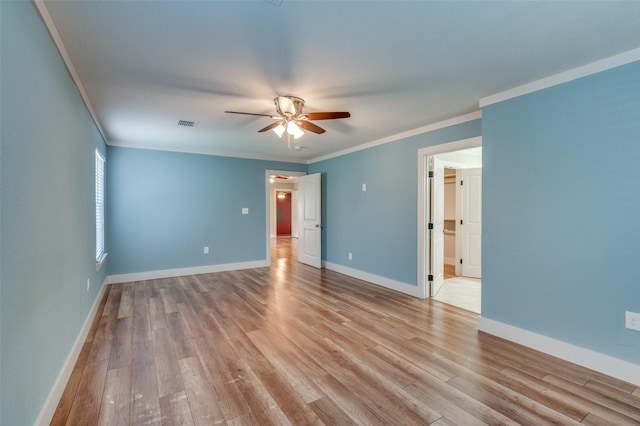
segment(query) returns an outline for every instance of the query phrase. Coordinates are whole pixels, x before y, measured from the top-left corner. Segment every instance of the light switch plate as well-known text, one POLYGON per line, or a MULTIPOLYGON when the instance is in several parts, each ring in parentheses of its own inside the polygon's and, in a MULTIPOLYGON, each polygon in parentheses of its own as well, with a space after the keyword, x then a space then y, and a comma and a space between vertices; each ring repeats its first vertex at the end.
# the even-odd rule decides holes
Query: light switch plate
POLYGON ((640 314, 632 312, 626 311, 625 314, 625 325, 627 329, 636 330, 636 331, 640 331, 640 314))
POLYGON ((242 214, 245 215, 249 214, 249 209, 247 208, 242 208, 242 214))

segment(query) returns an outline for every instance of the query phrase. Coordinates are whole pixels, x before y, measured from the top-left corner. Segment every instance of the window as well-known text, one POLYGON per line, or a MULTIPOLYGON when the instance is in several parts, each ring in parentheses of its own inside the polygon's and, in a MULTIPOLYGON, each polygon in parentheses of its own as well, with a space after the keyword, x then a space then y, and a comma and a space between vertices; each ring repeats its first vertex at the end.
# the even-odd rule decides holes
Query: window
POLYGON ((104 234, 105 228, 104 223, 105 213, 104 215, 105 207, 104 199, 105 197, 105 180, 105 159, 97 149, 95 155, 95 193, 96 215, 96 268, 98 271, 104 262, 106 255, 104 248, 104 234))

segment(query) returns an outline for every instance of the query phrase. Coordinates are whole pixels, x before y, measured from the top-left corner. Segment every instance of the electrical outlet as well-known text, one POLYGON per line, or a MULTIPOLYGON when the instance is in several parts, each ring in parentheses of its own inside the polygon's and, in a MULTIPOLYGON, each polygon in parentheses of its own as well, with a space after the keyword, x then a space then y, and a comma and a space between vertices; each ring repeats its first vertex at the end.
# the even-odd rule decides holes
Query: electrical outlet
POLYGON ((203 253, 205 254, 209 254, 209 247, 207 246, 206 245, 203 249, 203 253))
POLYGON ((352 260, 352 254, 350 251, 348 254, 348 260, 352 260))
POLYGON ((86 287, 87 293, 90 289, 90 279, 87 279, 86 287))
POLYGON ((640 331, 640 314, 632 312, 626 311, 625 314, 625 324, 626 328, 633 330, 640 331))

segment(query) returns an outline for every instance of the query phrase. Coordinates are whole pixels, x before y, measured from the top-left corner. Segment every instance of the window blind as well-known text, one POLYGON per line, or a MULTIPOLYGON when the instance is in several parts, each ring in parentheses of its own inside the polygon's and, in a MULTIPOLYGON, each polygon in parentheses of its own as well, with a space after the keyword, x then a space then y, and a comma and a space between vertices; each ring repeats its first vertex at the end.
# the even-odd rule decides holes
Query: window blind
POLYGON ((96 215, 96 262, 100 262, 104 254, 104 210, 105 180, 105 160, 99 151, 96 150, 95 157, 95 193, 96 215))

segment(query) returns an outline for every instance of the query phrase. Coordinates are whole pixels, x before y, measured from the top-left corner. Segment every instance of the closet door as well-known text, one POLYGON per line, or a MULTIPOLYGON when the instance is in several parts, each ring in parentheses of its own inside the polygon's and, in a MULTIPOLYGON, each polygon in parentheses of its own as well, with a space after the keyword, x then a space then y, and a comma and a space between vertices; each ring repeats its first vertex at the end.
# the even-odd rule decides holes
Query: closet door
POLYGON ((482 224, 482 168, 462 169, 462 223, 460 226, 461 237, 462 265, 462 275, 468 277, 477 278, 481 278, 481 246, 482 224))

